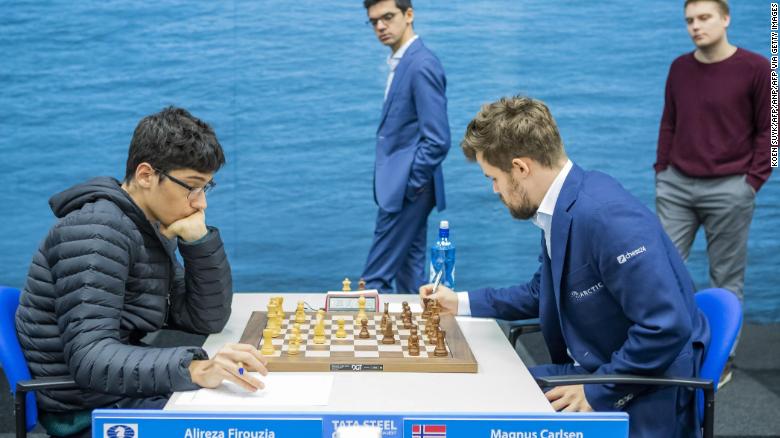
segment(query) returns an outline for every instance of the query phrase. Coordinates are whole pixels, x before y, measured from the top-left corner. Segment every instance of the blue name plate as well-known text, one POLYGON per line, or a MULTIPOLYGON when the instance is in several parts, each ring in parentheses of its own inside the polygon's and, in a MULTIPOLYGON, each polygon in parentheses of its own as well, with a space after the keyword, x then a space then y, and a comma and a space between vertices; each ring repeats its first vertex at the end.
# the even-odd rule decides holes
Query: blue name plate
POLYGON ((94 410, 93 415, 93 438, 149 438, 153 437, 180 438, 280 438, 291 437, 334 438, 339 427, 359 425, 375 426, 381 429, 383 438, 628 438, 628 415, 624 413, 599 413, 505 414, 496 415, 470 414, 450 415, 407 413, 392 415, 378 413, 370 414, 329 413, 319 416, 308 414, 267 413, 193 412, 178 412, 154 410, 94 410))
POLYGON ((182 412, 132 410, 94 410, 92 417, 92 438, 152 438, 156 437, 177 438, 276 438, 321 437, 323 428, 322 417, 290 415, 270 415, 246 413, 182 412))
POLYGON ((571 414, 557 413, 557 414, 537 416, 531 415, 522 416, 464 417, 443 416, 439 417, 404 417, 404 437, 409 438, 607 438, 628 438, 628 417, 626 413, 594 414, 571 414))

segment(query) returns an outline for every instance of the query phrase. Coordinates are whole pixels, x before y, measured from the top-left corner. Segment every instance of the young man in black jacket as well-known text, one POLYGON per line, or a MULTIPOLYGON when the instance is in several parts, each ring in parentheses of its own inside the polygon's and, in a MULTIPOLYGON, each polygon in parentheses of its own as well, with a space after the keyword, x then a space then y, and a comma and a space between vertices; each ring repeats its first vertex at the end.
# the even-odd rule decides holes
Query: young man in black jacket
POLYGON ((239 367, 266 374, 265 360, 253 346, 228 343, 211 360, 200 347, 151 348, 140 341, 147 334, 167 327, 203 334, 221 332, 231 312, 232 282, 230 268, 218 229, 205 225, 206 193, 215 185, 211 177, 225 162, 223 151, 211 127, 183 109, 170 107, 139 121, 130 145, 124 182, 108 177, 98 177, 53 196, 49 203, 58 219, 34 255, 17 314, 17 333, 33 377, 70 376, 78 383, 79 389, 43 391, 37 395, 41 422, 52 436, 89 437, 92 408, 162 408, 172 392, 215 386, 228 379, 252 392, 263 387, 262 381, 239 371, 239 367), (185 266, 176 261, 177 246, 185 266))

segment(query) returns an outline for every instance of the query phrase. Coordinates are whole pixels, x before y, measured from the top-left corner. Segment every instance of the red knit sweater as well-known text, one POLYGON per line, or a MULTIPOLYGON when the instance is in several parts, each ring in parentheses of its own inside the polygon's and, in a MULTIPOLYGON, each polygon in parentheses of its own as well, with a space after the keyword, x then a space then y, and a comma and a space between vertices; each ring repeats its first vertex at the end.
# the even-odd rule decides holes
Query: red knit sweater
POLYGON ((664 111, 661 121, 655 170, 659 173, 670 164, 688 176, 706 178, 746 173, 748 183, 758 191, 770 175, 770 65, 767 59, 750 51, 739 48, 732 56, 720 62, 709 64, 699 62, 691 53, 680 56, 671 65, 666 86, 664 111))

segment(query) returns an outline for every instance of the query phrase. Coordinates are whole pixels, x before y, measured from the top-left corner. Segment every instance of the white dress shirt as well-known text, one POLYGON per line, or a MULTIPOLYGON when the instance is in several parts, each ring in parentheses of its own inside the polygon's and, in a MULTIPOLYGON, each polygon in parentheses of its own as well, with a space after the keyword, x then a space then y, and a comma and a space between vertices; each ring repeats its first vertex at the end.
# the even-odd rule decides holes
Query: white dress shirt
POLYGON ((394 77, 394 73, 403 56, 410 45, 417 39, 418 39, 418 35, 414 35, 413 37, 402 46, 395 52, 387 58, 387 64, 389 65, 390 69, 387 80, 384 96, 384 100, 386 100, 394 77))
MULTIPOLYGON (((536 226, 543 230, 545 243, 547 250, 548 257, 551 257, 551 230, 552 218, 558 198, 564 182, 571 170, 573 163, 568 160, 548 189, 536 213, 531 220, 536 226)), ((458 315, 465 316, 470 316, 470 305, 468 296, 468 292, 458 292, 458 315)))

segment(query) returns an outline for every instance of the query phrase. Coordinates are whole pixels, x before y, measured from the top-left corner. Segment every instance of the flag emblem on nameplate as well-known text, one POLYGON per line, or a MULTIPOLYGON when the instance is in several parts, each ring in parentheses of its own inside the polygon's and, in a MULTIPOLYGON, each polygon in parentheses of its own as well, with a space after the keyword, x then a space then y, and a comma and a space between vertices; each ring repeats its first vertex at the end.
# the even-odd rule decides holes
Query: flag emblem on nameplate
POLYGON ((412 424, 412 438, 446 438, 446 425, 428 425, 412 424))

